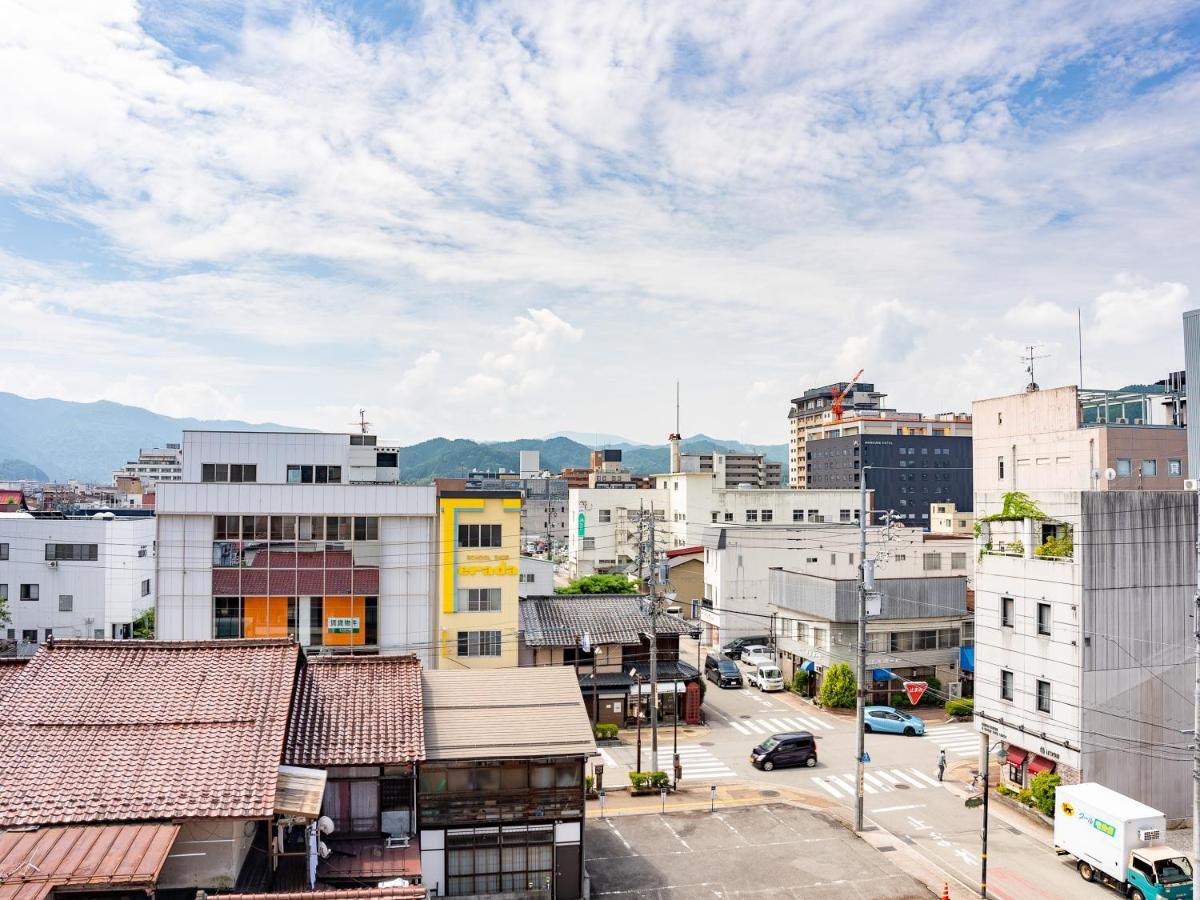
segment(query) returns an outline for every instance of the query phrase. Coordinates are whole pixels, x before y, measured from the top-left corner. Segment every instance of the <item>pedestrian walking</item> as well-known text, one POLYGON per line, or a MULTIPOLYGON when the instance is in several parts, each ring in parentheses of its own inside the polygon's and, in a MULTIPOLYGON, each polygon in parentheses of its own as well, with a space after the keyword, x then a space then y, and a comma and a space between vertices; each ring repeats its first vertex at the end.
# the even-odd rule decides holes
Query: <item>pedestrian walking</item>
POLYGON ((937 760, 938 780, 941 781, 943 780, 944 771, 946 767, 946 756, 944 748, 939 750, 939 754, 937 760))

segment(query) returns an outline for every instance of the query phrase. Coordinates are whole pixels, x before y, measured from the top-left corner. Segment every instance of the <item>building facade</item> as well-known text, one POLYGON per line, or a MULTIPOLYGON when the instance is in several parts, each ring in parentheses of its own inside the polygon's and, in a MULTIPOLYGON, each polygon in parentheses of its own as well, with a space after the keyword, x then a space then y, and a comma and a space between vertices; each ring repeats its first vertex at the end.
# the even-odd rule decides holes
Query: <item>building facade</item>
POLYGON ((517 665, 517 627, 519 615, 521 491, 439 491, 439 575, 440 597, 437 627, 439 648, 435 667, 474 668, 508 667, 517 665))
POLYGON ((851 411, 880 409, 887 395, 875 391, 874 384, 858 382, 852 383, 840 382, 835 384, 808 389, 799 397, 793 399, 788 413, 789 429, 789 470, 788 486, 793 489, 804 489, 808 488, 806 445, 810 428, 834 419, 832 407, 835 398, 851 387, 843 401, 843 409, 851 411))
POLYGON ((0 598, 5 599, 11 620, 5 627, 7 647, 21 655, 32 654, 40 644, 54 638, 132 638, 134 621, 140 613, 155 606, 156 592, 155 521, 149 517, 118 517, 110 513, 91 516, 37 515, 17 512, 0 514, 0 598))
POLYGON ((139 481, 145 489, 152 490, 157 483, 168 481, 179 481, 183 480, 181 445, 168 443, 163 448, 143 448, 139 450, 138 459, 129 461, 113 472, 113 485, 119 485, 121 479, 131 479, 139 481))
POLYGON ((809 488, 845 489, 858 488, 864 467, 871 467, 867 475, 867 486, 874 491, 873 506, 877 511, 890 510, 893 518, 911 526, 928 528, 930 524, 930 504, 934 502, 953 503, 959 509, 969 510, 973 501, 971 437, 897 433, 893 434, 860 434, 807 440, 809 488))
POLYGON ((532 596, 540 596, 553 594, 555 585, 555 564, 552 560, 523 554, 520 558, 519 565, 519 577, 518 594, 520 599, 532 596))
POLYGON ((434 656, 437 573, 442 569, 436 542, 437 507, 434 487, 400 485, 396 450, 377 446, 372 435, 184 431, 184 481, 160 484, 157 490, 158 558, 157 628, 160 639, 187 640, 292 636, 312 652, 414 652, 428 664, 434 656))

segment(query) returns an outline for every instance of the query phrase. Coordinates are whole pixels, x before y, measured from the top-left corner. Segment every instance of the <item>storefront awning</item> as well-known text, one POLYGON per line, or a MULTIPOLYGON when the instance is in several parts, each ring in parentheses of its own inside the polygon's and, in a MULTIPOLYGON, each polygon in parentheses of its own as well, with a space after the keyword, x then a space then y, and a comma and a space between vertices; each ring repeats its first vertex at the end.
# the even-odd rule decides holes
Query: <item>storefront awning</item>
POLYGON ((800 668, 802 671, 811 672, 815 671, 815 665, 814 661, 810 660, 806 660, 801 664, 800 668))
POLYGON ((889 670, 880 668, 873 669, 872 677, 874 681, 887 681, 899 677, 889 670))
POLYGON ((1014 767, 1019 767, 1023 765, 1029 753, 1023 749, 1015 747, 1010 745, 1008 749, 1007 758, 1007 764, 1014 767))
POLYGON ((974 672, 975 647, 960 647, 959 662, 960 670, 964 672, 974 672))
POLYGON ((1028 766, 1028 771, 1031 776, 1044 772, 1053 772, 1056 767, 1056 763, 1043 757, 1037 755, 1033 755, 1028 766))

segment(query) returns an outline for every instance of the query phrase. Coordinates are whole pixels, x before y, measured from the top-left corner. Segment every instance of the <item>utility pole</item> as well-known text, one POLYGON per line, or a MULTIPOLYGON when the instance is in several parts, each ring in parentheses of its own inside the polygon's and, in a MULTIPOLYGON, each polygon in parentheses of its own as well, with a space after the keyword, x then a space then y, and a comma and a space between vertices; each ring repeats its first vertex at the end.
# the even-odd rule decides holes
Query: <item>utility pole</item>
POLYGON ((651 632, 650 649, 651 703, 651 744, 652 758, 657 772, 658 760, 658 730, 657 726, 658 710, 657 638, 657 618, 659 606, 659 589, 658 564, 655 546, 655 532, 654 505, 651 501, 650 508, 649 535, 649 557, 651 576, 651 632))
POLYGON ((638 587, 639 591, 644 589, 645 581, 644 569, 645 555, 645 546, 644 527, 645 515, 644 500, 639 502, 638 525, 638 557, 637 561, 638 571, 638 587))
POLYGON ((1196 541, 1197 569, 1197 588, 1193 618, 1195 667, 1194 704, 1194 714, 1192 750, 1193 754, 1193 867, 1200 863, 1200 490, 1197 490, 1196 541))
POLYGON ((866 587, 867 569, 866 565, 867 521, 866 496, 866 471, 871 467, 863 465, 860 476, 859 541, 858 618, 856 724, 856 792, 854 816, 854 831, 861 832, 864 827, 864 816, 865 696, 866 647, 866 587))

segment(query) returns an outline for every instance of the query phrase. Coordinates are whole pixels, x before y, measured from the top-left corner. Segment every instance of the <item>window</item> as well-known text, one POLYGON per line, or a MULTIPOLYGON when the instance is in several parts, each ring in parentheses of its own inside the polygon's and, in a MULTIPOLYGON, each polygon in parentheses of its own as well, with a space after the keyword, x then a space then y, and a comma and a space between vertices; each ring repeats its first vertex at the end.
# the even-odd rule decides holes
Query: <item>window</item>
POLYGON ((839 509, 839 521, 843 523, 849 523, 851 520, 851 510, 847 509, 839 509))
POLYGON ((6 602, 8 599, 8 584, 0 584, 0 603, 6 602))
POLYGON ((967 567, 967 554, 964 552, 953 552, 951 555, 951 570, 965 570, 967 567))
POLYGON ((287 482, 292 484, 303 483, 307 484, 341 483, 341 466, 289 464, 287 468, 287 482))
POLYGON ((1003 456, 997 458, 997 468, 998 480, 1004 480, 1005 474, 1005 461, 1003 456))
POLYGON ((1044 713, 1050 713, 1050 682, 1039 680, 1036 683, 1036 702, 1038 711, 1044 713))
POLYGON ((1147 460, 1142 460, 1141 467, 1141 475, 1144 477, 1153 477, 1157 476, 1157 459, 1149 459, 1147 460))
POLYGON ((36 629, 22 629, 22 642, 36 644, 38 641, 36 629))
POLYGON ((0 561, 4 561, 9 559, 9 543, 0 543, 0 561))
POLYGON ((598 512, 598 522, 601 524, 611 523, 612 519, 610 509, 600 509, 598 512))
POLYGON ((1119 476, 1129 476, 1132 472, 1131 460, 1126 458, 1124 459, 1117 459, 1116 471, 1119 476))
POLYGON ((725 512, 723 517, 725 522, 734 522, 734 512, 725 512))
POLYGON ((141 583, 141 596, 144 597, 149 596, 151 591, 151 579, 144 579, 141 583))
POLYGON ((968 647, 974 646, 974 621, 962 622, 961 631, 961 646, 968 647))
POLYGON ((1008 701, 1013 701, 1014 695, 1014 677, 1013 672, 1006 670, 1001 670, 1001 699, 1008 701))
POLYGON ((96 561, 98 557, 98 544, 59 544, 47 543, 45 547, 45 560, 50 561, 96 561))
POLYGON ((752 522, 758 522, 758 511, 749 509, 745 511, 745 520, 747 523, 752 522))
POLYGON ((201 481, 207 483, 256 483, 256 465, 250 464, 224 463, 216 463, 214 464, 202 464, 201 481))
POLYGON ((494 631, 458 631, 457 636, 457 655, 466 657, 501 656, 500 630, 494 631))
POLYGON ((942 558, 941 553, 923 553, 923 571, 937 571, 942 569, 942 558))
POLYGON ((501 547, 501 526, 488 524, 463 524, 458 526, 458 547, 501 547))
POLYGON ((36 584, 22 584, 20 588, 20 601, 35 601, 39 600, 40 585, 36 584))
POLYGON ((760 511, 760 520, 763 522, 773 522, 773 510, 766 509, 760 511))
POLYGON ((1001 626, 1010 628, 1014 627, 1015 617, 1015 602, 1013 597, 1001 597, 1001 626))
POLYGON ((63 594, 58 595, 58 608, 60 612, 69 612, 73 611, 73 595, 63 594))
POLYGON ((535 574, 531 573, 519 573, 519 583, 534 583, 536 579, 535 574))
POLYGON ((458 599, 456 611, 461 612, 472 612, 501 611, 501 588, 470 588, 457 590, 458 599))
POLYGON ((582 537, 582 549, 595 551, 595 537, 582 537))
POLYGON ((353 520, 353 534, 354 540, 359 541, 364 540, 375 541, 379 540, 379 517, 368 517, 356 516, 353 520))
POLYGON ((799 509, 792 509, 792 522, 804 522, 804 514, 803 510, 799 509))
POLYGON ((148 549, 145 545, 141 545, 138 550, 137 555, 138 558, 145 558, 148 554, 148 549))
POLYGON ((376 468, 398 468, 398 452, 376 452, 376 468))
POLYGON ((373 435, 359 434, 350 434, 350 446, 376 446, 377 440, 377 436, 373 435))
POLYGON ((819 523, 824 522, 824 518, 818 509, 809 509, 807 513, 807 518, 810 523, 819 523))
MULTIPOLYGON (((1168 475, 1174 477, 1178 477, 1182 475, 1182 464, 1180 459, 1168 459, 1168 475)), ((0 545, 0 551, 4 551, 4 545, 0 545)), ((0 555, 0 559, 5 558, 4 556, 0 555)))
POLYGON ((553 825, 477 829, 453 829, 446 834, 446 892, 448 896, 505 893, 519 894, 544 892, 548 895, 552 888, 554 875, 553 825))
POLYGON ((1051 607, 1049 603, 1037 603, 1037 634, 1047 636, 1051 634, 1051 607))

